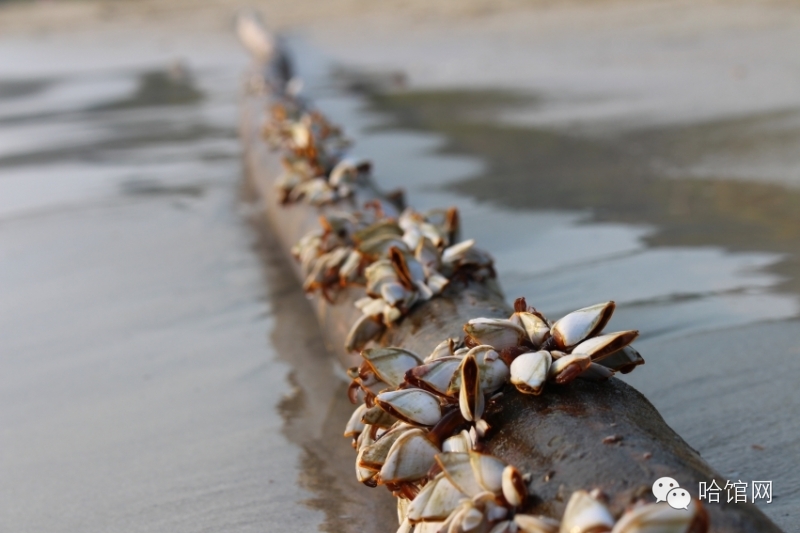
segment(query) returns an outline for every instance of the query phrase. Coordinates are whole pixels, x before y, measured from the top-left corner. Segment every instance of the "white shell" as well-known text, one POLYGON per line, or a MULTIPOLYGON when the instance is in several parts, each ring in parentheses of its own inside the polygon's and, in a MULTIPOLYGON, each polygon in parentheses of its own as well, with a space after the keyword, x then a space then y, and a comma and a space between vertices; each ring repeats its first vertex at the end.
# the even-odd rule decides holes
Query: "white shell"
POLYGON ((412 427, 404 424, 393 428, 388 431, 375 441, 361 449, 358 455, 358 462, 360 467, 379 470, 385 462, 391 448, 394 443, 404 432, 409 431, 412 427))
POLYGON ((411 503, 408 510, 408 517, 411 522, 438 520, 445 520, 450 514, 466 496, 457 489, 444 474, 440 473, 424 487, 411 503))
POLYGON ((348 352, 357 351, 361 351, 368 342, 382 333, 385 328, 384 324, 371 318, 367 315, 362 315, 352 327, 347 336, 345 343, 345 348, 348 352))
POLYGON ((387 348, 376 348, 366 349, 362 351, 362 356, 370 367, 381 381, 393 388, 398 387, 404 380, 405 375, 408 370, 417 366, 422 363, 421 359, 414 353, 404 349, 393 347, 387 348))
POLYGON ((356 277, 358 273, 358 267, 360 264, 362 257, 361 253, 356 250, 352 250, 349 254, 347 258, 340 267, 339 272, 340 279, 344 282, 353 281, 356 277))
POLYGON ((479 344, 492 346, 495 350, 499 351, 511 347, 517 346, 527 339, 527 333, 519 326, 510 320, 504 319, 482 318, 470 319, 464 326, 464 331, 479 344))
POLYGON ((472 440, 466 430, 462 430, 460 433, 446 439, 442 444, 442 451, 446 453, 449 452, 455 452, 466 453, 472 449, 472 440))
POLYGON ((469 456, 470 462, 475 478, 484 491, 500 494, 503 488, 503 472, 506 466, 506 463, 494 456, 473 451, 469 451, 469 456))
POLYGON ((516 468, 511 465, 507 465, 502 472, 502 493, 508 503, 514 507, 521 506, 527 494, 527 488, 522 476, 516 468))
POLYGON ((535 346, 539 347, 549 334, 550 326, 541 318, 533 313, 525 312, 518 312, 511 316, 510 320, 521 327, 526 333, 531 343, 535 346))
POLYGON ((520 533, 558 533, 559 529, 559 521, 546 517, 521 514, 516 514, 513 521, 518 525, 520 533))
POLYGON ((380 478, 383 483, 394 483, 402 481, 412 481, 424 477, 434 463, 434 457, 440 452, 427 437, 423 430, 416 428, 405 432, 394 442, 380 471, 380 478))
POLYGON ((554 360, 551 365, 548 376, 550 378, 554 378, 569 366, 578 363, 584 370, 590 366, 591 362, 591 358, 589 355, 581 354, 569 354, 571 355, 566 355, 554 360))
POLYGON ((347 423, 344 433, 344 437, 354 437, 360 434, 364 429, 364 424, 361 419, 367 409, 366 404, 360 404, 354 411, 347 423))
POLYGON ((387 303, 392 306, 397 306, 397 304, 407 299, 409 295, 409 291, 399 282, 389 282, 381 285, 380 290, 381 298, 387 303))
POLYGON ((552 363, 552 358, 549 352, 545 350, 535 352, 531 352, 520 355, 513 360, 510 366, 510 382, 515 385, 520 392, 537 395, 541 393, 542 387, 547 379, 549 370, 552 363))
MULTIPOLYGON (((510 374, 509 367, 499 358, 499 354, 490 346, 486 345, 480 345, 468 350, 465 356, 474 355, 479 368, 481 385, 484 394, 492 394, 507 382, 510 374)), ((453 395, 460 389, 461 383, 461 377, 459 372, 455 376, 448 389, 448 395, 453 395)), ((455 355, 460 352, 457 350, 455 355)))
POLYGON ((410 504, 410 501, 404 498, 397 498, 397 507, 398 523, 402 525, 404 521, 408 522, 407 521, 408 508, 410 504))
POLYGON ((436 459, 447 477, 459 491, 470 497, 474 497, 484 491, 482 487, 479 483, 474 473, 470 460, 469 453, 443 453, 438 455, 436 459))
POLYGON ((424 360, 425 363, 428 363, 434 360, 439 358, 452 356, 452 347, 455 346, 458 340, 453 338, 448 338, 438 344, 431 353, 424 360))
POLYGON ((447 394, 449 386, 453 379, 453 377, 459 369, 462 362, 461 358, 451 356, 439 358, 431 362, 418 366, 413 370, 413 374, 416 379, 423 382, 430 389, 443 395, 447 394))
POLYGON ((609 532, 614 525, 614 520, 607 508, 604 505, 593 498, 584 490, 578 490, 573 493, 566 507, 559 531, 559 533, 581 533, 608 530, 609 532))
POLYGON ((382 428, 389 428, 399 421, 396 418, 378 406, 373 406, 365 411, 362 417, 362 421, 364 424, 373 425, 382 428))
POLYGON ((576 353, 587 354, 591 356, 593 361, 599 361, 609 356, 628 345, 638 336, 639 332, 635 330, 622 331, 605 334, 590 338, 580 343, 573 349, 572 353, 576 353))
POLYGON ((601 331, 610 318, 615 308, 615 303, 610 301, 577 310, 565 316, 552 325, 551 334, 559 349, 568 349, 576 345, 588 337, 601 331))
POLYGON ((439 294, 445 289, 445 287, 449 284, 450 280, 437 272, 433 272, 428 278, 426 282, 427 286, 435 296, 439 294))
POLYGON ((421 389, 403 389, 399 390, 383 392, 376 396, 375 401, 381 408, 399 419, 412 424, 426 426, 431 426, 440 420, 442 415, 440 402, 435 395, 421 389))
POLYGON ((430 522, 424 522, 414 525, 414 533, 439 533, 444 531, 444 522, 438 521, 434 521, 430 522))
POLYGON ((346 182, 354 182, 361 172, 367 172, 372 163, 368 160, 364 159, 359 159, 345 158, 335 165, 331 171, 329 177, 329 182, 334 186, 338 186, 346 182))
MULTIPOLYGON (((400 525, 398 528, 396 533, 411 533, 417 529, 407 519, 403 519, 405 520, 400 521, 400 525)), ((398 498, 398 501, 407 501, 402 498, 398 498)))
POLYGON ((664 503, 658 503, 642 505, 624 513, 612 530, 612 533, 687 533, 700 512, 700 504, 693 499, 687 509, 675 509, 664 503))
POLYGON ((470 239, 445 248, 441 258, 443 263, 454 263, 466 255, 466 254, 475 244, 475 239, 470 239))

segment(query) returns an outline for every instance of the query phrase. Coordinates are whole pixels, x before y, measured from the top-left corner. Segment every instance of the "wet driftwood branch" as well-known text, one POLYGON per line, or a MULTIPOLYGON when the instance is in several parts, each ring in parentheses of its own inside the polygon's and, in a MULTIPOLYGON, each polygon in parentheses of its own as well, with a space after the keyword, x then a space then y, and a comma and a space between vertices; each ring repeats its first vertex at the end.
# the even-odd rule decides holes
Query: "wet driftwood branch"
MULTIPOLYGON (((560 518, 572 491, 597 488, 608 497, 608 508, 617 516, 636 499, 654 500, 650 490, 653 481, 665 475, 674 478, 697 499, 698 483, 714 480, 722 487, 726 481, 665 423, 662 417, 644 396, 622 381, 613 378, 604 383, 577 380, 564 387, 553 386, 542 396, 528 396, 506 387, 502 409, 489 405, 485 417, 491 428, 486 441, 487 451, 533 475, 526 512, 560 518)), ((241 118, 241 132, 247 176, 262 198, 268 219, 300 281, 301 270, 288 251, 304 234, 319 227, 319 216, 329 210, 304 203, 282 205, 274 181, 281 171, 280 154, 269 149, 261 134, 266 112, 281 90, 288 68, 283 58, 267 69, 271 86, 244 95, 241 118)), ((508 317, 512 311, 494 280, 487 283, 452 283, 442 295, 416 307, 382 336, 379 344, 401 346, 424 356, 445 337, 463 337, 462 325, 474 317, 508 317)), ((349 287, 338 293, 333 304, 316 294, 310 299, 329 349, 347 367, 360 364, 360 356, 344 351, 346 333, 361 314, 353 302, 365 295, 362 287, 349 287)), ((781 531, 752 504, 728 504, 724 501, 705 505, 713 532, 769 533, 781 531)), ((358 210, 365 200, 381 194, 372 187, 359 188, 354 199, 336 203, 336 210, 358 210)), ((386 524, 386 531, 394 530, 396 524, 386 524)), ((369 498, 370 489, 364 487, 364 498, 369 498)))

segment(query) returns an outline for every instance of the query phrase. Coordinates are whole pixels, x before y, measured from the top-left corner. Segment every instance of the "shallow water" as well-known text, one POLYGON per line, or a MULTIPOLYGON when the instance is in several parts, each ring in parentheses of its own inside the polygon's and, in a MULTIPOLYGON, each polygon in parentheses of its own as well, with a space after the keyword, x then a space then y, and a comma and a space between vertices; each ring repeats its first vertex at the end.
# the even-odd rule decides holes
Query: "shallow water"
POLYGON ((246 219, 249 204, 241 199, 242 178, 239 143, 236 136, 238 82, 246 59, 229 36, 199 47, 143 43, 139 35, 93 35, 52 43, 45 39, 0 41, 1 55, 20 60, 4 64, 0 84, 0 352, 0 529, 11 531, 263 531, 278 521, 291 524, 283 530, 313 530, 324 517, 301 503, 313 494, 296 483, 302 452, 285 437, 278 407, 291 395, 290 368, 268 336, 286 317, 270 296, 278 291, 253 248, 258 242, 246 219), (70 66, 52 59, 62 54, 69 58, 70 66))

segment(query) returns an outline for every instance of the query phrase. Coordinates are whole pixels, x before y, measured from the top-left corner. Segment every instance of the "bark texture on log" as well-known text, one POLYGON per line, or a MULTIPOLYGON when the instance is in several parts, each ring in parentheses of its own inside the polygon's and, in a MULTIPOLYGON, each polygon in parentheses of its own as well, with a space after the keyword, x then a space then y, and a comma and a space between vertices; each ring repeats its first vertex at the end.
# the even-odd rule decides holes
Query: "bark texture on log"
MULTIPOLYGON (((501 401, 488 404, 485 418, 491 427, 486 444, 488 452, 533 475, 530 498, 525 512, 560 518, 573 490, 598 488, 609 497, 608 505, 614 515, 619 516, 628 504, 639 497, 652 501, 651 484, 661 476, 673 477, 697 499, 698 482, 715 480, 723 487, 726 481, 670 428, 649 401, 637 391, 622 381, 613 378, 604 384, 577 380, 564 387, 549 385, 541 397, 525 395, 508 386, 501 401)), ((380 344, 402 346, 425 357, 443 338, 463 336, 462 327, 469 319, 482 316, 507 318, 513 310, 505 301, 498 285, 493 281, 489 283, 452 284, 442 295, 414 308, 412 312, 384 334, 380 344)), ((302 203, 281 206, 273 182, 281 171, 280 154, 271 151, 261 137, 261 128, 270 100, 269 96, 245 95, 241 114, 241 134, 247 175, 261 195, 272 227, 300 280, 300 269, 288 251, 306 233, 319 227, 318 216, 329 208, 318 208, 302 203)), ((345 367, 361 363, 360 355, 344 352, 345 339, 351 326, 362 313, 352 303, 365 294, 362 288, 352 287, 339 292, 333 305, 317 295, 310 298, 330 351, 336 355, 345 367)), ((777 533, 782 531, 752 504, 728 504, 724 502, 705 505, 713 532, 777 533)), ((357 200, 336 204, 335 210, 357 209, 377 191, 359 190, 357 200)), ((373 489, 364 487, 364 498, 373 489)))

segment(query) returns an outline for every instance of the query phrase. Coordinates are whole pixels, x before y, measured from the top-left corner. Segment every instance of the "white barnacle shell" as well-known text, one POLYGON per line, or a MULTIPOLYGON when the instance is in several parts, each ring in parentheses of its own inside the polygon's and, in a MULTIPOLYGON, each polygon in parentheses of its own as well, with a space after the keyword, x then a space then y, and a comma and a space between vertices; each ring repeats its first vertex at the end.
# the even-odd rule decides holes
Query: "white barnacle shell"
POLYGON ((460 527, 464 532, 468 532, 474 530, 480 526, 484 519, 484 514, 478 508, 473 507, 467 509, 461 516, 460 523, 460 527))
POLYGON ((422 489, 408 507, 408 519, 413 523, 423 521, 440 521, 446 519, 466 496, 456 488, 444 474, 440 473, 422 489))
POLYGON ((459 491, 470 497, 474 497, 484 491, 477 479, 473 470, 468 452, 449 452, 436 455, 436 461, 442 469, 444 473, 459 491))
POLYGON ((449 356, 439 358, 425 364, 415 367, 410 370, 409 381, 416 385, 438 394, 447 395, 448 389, 453 377, 458 371, 462 362, 461 358, 449 356))
POLYGON ((448 357, 453 355, 453 349, 456 344, 458 340, 454 338, 448 338, 438 344, 431 353, 424 360, 425 364, 437 359, 444 357, 448 357))
POLYGON ((610 532, 614 533, 687 533, 691 531, 706 531, 708 527, 708 518, 700 503, 693 499, 687 509, 675 509, 663 503, 653 503, 638 506, 624 513, 610 532))
POLYGON ((503 473, 506 466, 505 462, 494 456, 470 450, 468 453, 471 465, 475 478, 484 491, 490 492, 494 494, 500 494, 503 490, 503 473))
MULTIPOLYGON (((428 277, 439 270, 441 260, 439 250, 429 239, 422 237, 420 232, 419 234, 415 227, 414 230, 420 235, 420 239, 415 246, 411 247, 414 251, 415 257, 421 264, 425 272, 428 277)), ((404 239, 408 243, 406 239, 404 234, 404 239)))
MULTIPOLYGON (((416 530, 415 526, 408 521, 410 520, 404 519, 398 522, 400 525, 395 533, 411 533, 416 530)), ((398 498, 398 502, 403 501, 409 501, 402 498, 398 498)))
POLYGON ((338 162, 331 171, 329 177, 329 181, 334 187, 348 182, 352 183, 356 181, 359 175, 370 171, 371 167, 371 162, 366 159, 360 159, 346 158, 338 162))
POLYGON ((345 349, 350 352, 362 350, 369 341, 379 336, 384 330, 386 326, 382 322, 375 320, 366 314, 361 316, 351 328, 347 336, 345 343, 345 349))
POLYGON ((339 268, 339 276, 342 283, 346 284, 347 282, 354 281, 358 275, 358 268, 361 262, 363 256, 358 250, 351 250, 348 256, 339 268))
POLYGON ((479 368, 474 353, 469 353, 462 361, 460 369, 461 384, 459 391, 459 406, 461 413, 465 420, 470 421, 475 421, 480 419, 483 413, 485 404, 484 394, 481 385, 479 368))
POLYGON ((382 259, 372 263, 366 267, 364 274, 367 282, 366 291, 370 296, 377 297, 381 296, 381 286, 386 283, 394 282, 398 282, 399 278, 392 263, 386 259, 382 259))
POLYGON ((399 421, 393 416, 382 409, 378 406, 373 406, 365 411, 362 417, 362 423, 382 428, 389 428, 399 421))
POLYGON ((535 516, 523 514, 516 514, 514 517, 514 521, 518 527, 518 531, 522 533, 558 533, 559 529, 559 522, 551 518, 540 516, 535 516))
POLYGON ((383 257, 387 256, 391 248, 397 248, 401 250, 407 251, 408 247, 401 237, 393 234, 378 235, 360 243, 358 246, 359 250, 365 254, 379 257, 383 257))
POLYGON ((563 317, 554 323, 551 329, 553 340, 558 348, 564 350, 569 349, 601 331, 609 321, 615 309, 614 301, 610 301, 577 310, 563 317))
POLYGON ((396 307, 403 302, 410 298, 411 292, 398 282, 390 282, 382 285, 380 291, 381 296, 384 301, 390 305, 396 307))
POLYGON ((628 345, 638 336, 639 332, 635 330, 629 330, 610 333, 597 336, 588 339, 575 346, 571 353, 576 353, 587 354, 591 356, 593 362, 599 361, 609 356, 628 345))
POLYGON ((403 481, 412 481, 424 477, 434 463, 434 458, 439 451, 437 447, 427 438, 423 430, 416 428, 402 433, 392 445, 380 472, 380 478, 383 483, 395 483, 403 481))
POLYGON ((381 298, 375 298, 365 297, 369 299, 359 299, 355 304, 359 307, 363 314, 369 317, 374 317, 377 319, 383 315, 386 309, 387 302, 381 298))
POLYGON ((408 522, 407 521, 408 508, 410 504, 410 501, 404 498, 397 498, 397 505, 398 523, 402 525, 404 521, 408 522))
POLYGON ((445 248, 442 253, 441 260, 444 263, 452 264, 456 263, 465 256, 470 249, 475 245, 475 239, 469 239, 445 248))
POLYGON ((418 227, 423 236, 431 241, 435 246, 439 247, 447 244, 448 237, 442 229, 428 222, 419 222, 418 227))
POLYGON ((511 465, 506 465, 502 472, 502 493, 508 503, 514 507, 518 507, 522 505, 527 495, 527 487, 522 475, 516 468, 511 465))
POLYGON ((416 524, 413 529, 414 533, 438 533, 446 531, 443 521, 427 521, 416 524))
MULTIPOLYGON (((506 383, 509 378, 509 367, 499 358, 499 354, 492 346, 484 345, 478 345, 467 351, 465 357, 471 354, 475 357, 479 369, 480 383, 484 394, 492 394, 506 383)), ((448 395, 454 395, 459 389, 461 385, 461 375, 457 372, 448 389, 448 395)))
POLYGON ((354 411, 347 423, 344 433, 344 437, 357 437, 364 429, 364 423, 362 422, 362 418, 367 409, 366 404, 360 404, 354 411))
POLYGON ((510 320, 505 319, 487 318, 476 318, 468 321, 463 328, 466 333, 479 344, 492 346, 496 350, 501 350, 522 344, 527 338, 527 332, 510 320))
POLYGON ((421 359, 411 351, 396 347, 380 347, 378 348, 371 348, 363 350, 361 355, 380 380, 394 388, 398 387, 404 380, 404 376, 408 370, 417 366, 422 363, 421 359))
POLYGON ((381 219, 376 222, 370 224, 360 229, 353 234, 353 239, 357 242, 362 242, 370 240, 377 237, 386 236, 391 236, 402 237, 402 231, 393 220, 385 219, 381 219))
POLYGON ((602 359, 597 361, 598 364, 620 372, 624 374, 630 372, 637 366, 646 363, 639 352, 629 345, 622 349, 602 359))
POLYGON ((367 447, 373 443, 372 437, 370 435, 371 431, 369 426, 366 426, 364 431, 358 436, 357 445, 358 452, 355 465, 357 480, 362 483, 369 484, 374 483, 374 479, 378 472, 376 469, 366 468, 361 465, 361 458, 364 451, 367 447))
POLYGON ((402 238, 404 242, 408 245, 409 250, 415 250, 416 255, 416 251, 421 244, 424 239, 423 235, 416 226, 411 226, 404 231, 402 238))
POLYGON ((453 452, 466 453, 472 449, 472 440, 469 434, 466 430, 462 430, 461 432, 446 439, 442 444, 442 451, 446 453, 449 452, 453 452))
POLYGON ((560 526, 559 533, 590 533, 610 531, 614 524, 614 520, 609 511, 603 504, 591 497, 586 490, 578 490, 573 493, 569 500, 560 526))
POLYGON ((496 523, 489 531, 489 533, 517 533, 518 529, 516 523, 512 520, 503 520, 496 523))
POLYGON ((375 401, 378 406, 399 419, 411 424, 423 426, 432 426, 442 418, 441 406, 437 397, 431 393, 421 389, 410 388, 384 392, 376 396, 375 401))
POLYGON ((565 355, 557 359, 554 359, 549 369, 548 378, 556 380, 557 383, 563 383, 567 382, 587 369, 591 364, 591 357, 584 354, 572 354, 565 355), (570 367, 569 380, 563 373, 570 367))
POLYGON ((426 278, 426 274, 422 265, 414 256, 413 254, 395 247, 389 250, 389 256, 401 278, 408 286, 414 286, 424 282, 426 278))
POLYGON ((380 470, 385 461, 394 442, 404 433, 413 427, 401 423, 385 433, 372 443, 363 447, 358 456, 359 466, 366 468, 370 468, 376 470, 380 470))
POLYGON ((536 314, 525 311, 513 313, 509 320, 522 328, 526 333, 530 342, 537 347, 542 344, 550 333, 550 327, 545 320, 536 314))
POLYGON ((294 122, 290 128, 292 141, 295 146, 299 148, 306 148, 312 141, 312 134, 308 125, 303 122, 294 122))
POLYGON ((450 280, 444 276, 436 272, 432 272, 429 276, 426 282, 426 285, 433 295, 437 295, 441 293, 450 282, 450 280))
POLYGON ((510 366, 510 380, 520 392, 528 394, 539 395, 545 382, 547 379, 549 370, 552 363, 552 358, 549 352, 545 350, 526 353, 520 355, 513 360, 510 366))

